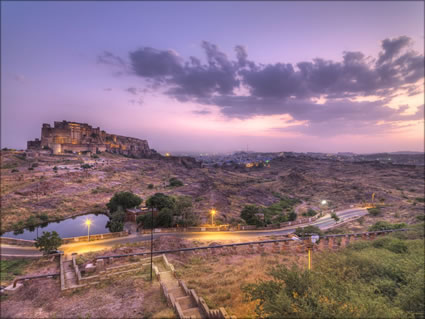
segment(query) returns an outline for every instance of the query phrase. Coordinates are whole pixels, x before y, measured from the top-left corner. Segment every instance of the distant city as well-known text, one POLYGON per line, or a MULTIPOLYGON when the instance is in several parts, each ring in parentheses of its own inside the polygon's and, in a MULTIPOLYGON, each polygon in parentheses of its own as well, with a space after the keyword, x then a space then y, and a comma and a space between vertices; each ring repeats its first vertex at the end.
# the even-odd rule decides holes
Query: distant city
POLYGON ((236 165, 248 167, 253 167, 261 165, 267 165, 268 162, 278 157, 310 158, 335 161, 360 162, 377 162, 385 164, 412 165, 418 165, 423 166, 425 163, 425 154, 421 152, 404 151, 385 153, 359 154, 348 152, 329 153, 309 152, 304 153, 300 152, 269 152, 240 151, 231 153, 208 153, 186 152, 176 152, 172 153, 166 152, 159 152, 167 156, 190 156, 201 162, 204 167, 221 166, 232 166, 236 165))

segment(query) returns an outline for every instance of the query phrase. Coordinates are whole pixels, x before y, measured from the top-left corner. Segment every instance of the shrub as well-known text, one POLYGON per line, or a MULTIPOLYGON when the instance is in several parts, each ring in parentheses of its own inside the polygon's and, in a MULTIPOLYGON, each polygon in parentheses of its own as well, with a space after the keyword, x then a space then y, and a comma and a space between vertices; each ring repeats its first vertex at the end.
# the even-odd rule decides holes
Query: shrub
POLYGON ((92 165, 88 164, 82 164, 80 167, 83 169, 88 169, 94 167, 92 165))
POLYGON ((381 211, 380 208, 374 207, 376 208, 369 208, 367 209, 370 215, 375 217, 381 215, 381 211))
POLYGON ((311 217, 317 215, 317 211, 314 210, 310 208, 309 207, 308 211, 302 214, 304 216, 311 217))
POLYGON ((177 187, 185 185, 183 183, 183 182, 178 179, 174 177, 173 177, 171 178, 170 178, 169 182, 169 186, 172 187, 177 187))
POLYGON ((319 227, 311 225, 309 226, 303 227, 299 227, 295 230, 295 234, 299 237, 304 237, 309 236, 313 234, 321 236, 323 236, 323 232, 321 231, 319 227))
POLYGON ((154 187, 154 185, 152 184, 150 184, 146 187, 149 189, 153 189, 154 187))
POLYGON ((32 166, 34 168, 38 167, 40 165, 37 163, 33 163, 32 166))
POLYGON ((100 157, 96 154, 93 154, 91 157, 95 159, 98 159, 100 157))
POLYGON ((423 202, 421 203, 425 202, 425 197, 417 197, 414 199, 418 202, 423 202))
POLYGON ((13 169, 12 168, 11 173, 19 172, 19 170, 17 169, 13 169))
POLYGON ((32 167, 28 167, 28 170, 34 170, 34 168, 32 167))
POLYGON ((331 218, 333 218, 337 223, 340 219, 337 215, 336 213, 331 213, 331 218))
POLYGON ((392 224, 388 222, 384 221, 378 221, 367 230, 371 231, 390 230, 397 229, 401 229, 406 227, 406 224, 404 223, 392 224))

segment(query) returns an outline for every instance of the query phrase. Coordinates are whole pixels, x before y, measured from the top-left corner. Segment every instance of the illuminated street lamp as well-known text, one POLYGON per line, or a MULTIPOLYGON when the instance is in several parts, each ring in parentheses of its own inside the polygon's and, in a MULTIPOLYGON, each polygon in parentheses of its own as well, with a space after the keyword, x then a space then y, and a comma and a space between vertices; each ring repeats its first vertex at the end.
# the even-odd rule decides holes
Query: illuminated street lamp
POLYGON ((214 225, 213 219, 215 214, 216 214, 216 210, 214 209, 213 209, 210 211, 211 215, 211 219, 212 223, 210 224, 214 225))
POLYGON ((90 241, 90 236, 89 238, 90 234, 90 226, 92 222, 90 219, 86 219, 85 224, 88 228, 88 241, 90 241))
POLYGON ((327 203, 327 201, 326 200, 322 200, 321 203, 322 205, 326 205, 327 203))

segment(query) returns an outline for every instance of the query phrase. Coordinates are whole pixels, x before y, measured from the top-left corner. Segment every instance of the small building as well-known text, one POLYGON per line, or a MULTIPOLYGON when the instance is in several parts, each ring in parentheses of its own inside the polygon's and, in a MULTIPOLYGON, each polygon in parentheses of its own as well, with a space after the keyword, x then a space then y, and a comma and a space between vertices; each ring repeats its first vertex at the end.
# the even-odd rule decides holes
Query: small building
MULTIPOLYGON (((136 208, 126 209, 125 221, 128 222, 136 222, 137 217, 143 215, 150 213, 151 211, 152 210, 147 207, 143 207, 139 208, 136 208)), ((154 210, 155 212, 155 209, 154 210)))

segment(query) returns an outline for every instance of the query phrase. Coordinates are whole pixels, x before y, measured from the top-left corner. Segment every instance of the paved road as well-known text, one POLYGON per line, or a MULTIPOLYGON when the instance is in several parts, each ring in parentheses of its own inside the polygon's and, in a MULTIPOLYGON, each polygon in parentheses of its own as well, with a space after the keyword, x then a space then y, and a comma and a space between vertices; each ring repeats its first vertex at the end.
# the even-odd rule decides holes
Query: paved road
MULTIPOLYGON (((167 233, 154 233, 154 239, 163 236, 174 236, 191 239, 213 240, 217 241, 224 240, 232 240, 240 242, 254 240, 259 237, 264 236, 272 236, 289 234, 293 232, 301 225, 297 225, 279 229, 271 230, 249 231, 210 232, 167 233)), ((119 244, 131 243, 150 240, 150 235, 133 234, 125 237, 92 242, 74 243, 61 246, 61 248, 66 254, 74 252, 82 253, 107 249, 119 244)), ((21 247, 9 245, 0 245, 0 254, 4 256, 10 255, 33 256, 40 256, 39 251, 31 247, 21 247)), ((340 219, 339 223, 351 218, 355 218, 363 216, 367 214, 366 208, 354 208, 352 209, 337 212, 337 215, 340 219)), ((329 228, 337 223, 328 214, 312 223, 322 229, 329 228)))

